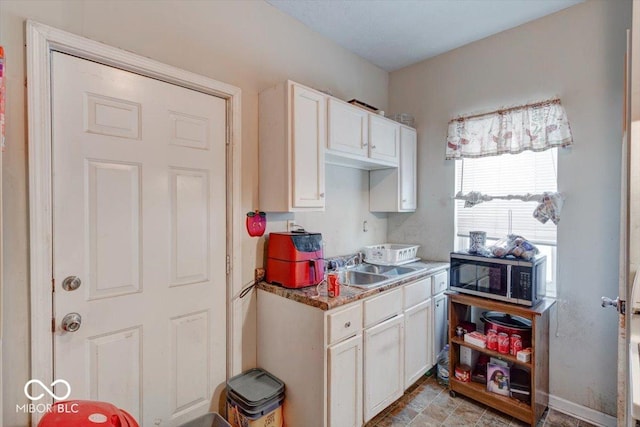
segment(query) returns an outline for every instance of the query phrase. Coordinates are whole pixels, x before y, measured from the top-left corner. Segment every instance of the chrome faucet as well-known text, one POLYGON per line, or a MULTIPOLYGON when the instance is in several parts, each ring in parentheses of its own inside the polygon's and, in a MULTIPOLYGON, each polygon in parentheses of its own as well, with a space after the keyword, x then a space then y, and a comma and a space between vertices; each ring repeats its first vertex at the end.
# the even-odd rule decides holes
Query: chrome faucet
POLYGON ((363 253, 359 252, 356 253, 356 254, 348 258, 344 261, 344 268, 348 268, 351 263, 353 267, 354 267, 362 263, 363 261, 363 253))
POLYGON ((326 272, 333 271, 338 271, 350 267, 354 267, 363 262, 364 258, 364 253, 359 252, 349 257, 339 257, 330 260, 325 264, 325 268, 326 272))

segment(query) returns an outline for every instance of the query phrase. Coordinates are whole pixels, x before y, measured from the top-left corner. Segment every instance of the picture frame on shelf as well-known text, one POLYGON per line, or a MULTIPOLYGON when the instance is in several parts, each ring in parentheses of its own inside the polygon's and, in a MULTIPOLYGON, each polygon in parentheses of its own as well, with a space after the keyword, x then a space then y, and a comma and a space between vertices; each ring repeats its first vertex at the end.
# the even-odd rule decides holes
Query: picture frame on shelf
POLYGON ((509 383, 510 372, 509 368, 504 366, 492 363, 488 363, 487 366, 487 391, 506 396, 510 396, 510 381, 509 383))

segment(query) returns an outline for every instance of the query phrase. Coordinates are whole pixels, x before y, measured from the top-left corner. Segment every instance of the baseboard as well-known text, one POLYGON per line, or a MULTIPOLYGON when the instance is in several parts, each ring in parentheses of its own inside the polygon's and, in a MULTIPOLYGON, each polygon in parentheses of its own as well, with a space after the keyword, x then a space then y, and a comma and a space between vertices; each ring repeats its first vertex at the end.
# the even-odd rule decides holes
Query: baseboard
POLYGON ((585 421, 598 426, 611 427, 617 427, 617 418, 609 415, 564 399, 553 395, 549 395, 549 407, 555 410, 585 421))

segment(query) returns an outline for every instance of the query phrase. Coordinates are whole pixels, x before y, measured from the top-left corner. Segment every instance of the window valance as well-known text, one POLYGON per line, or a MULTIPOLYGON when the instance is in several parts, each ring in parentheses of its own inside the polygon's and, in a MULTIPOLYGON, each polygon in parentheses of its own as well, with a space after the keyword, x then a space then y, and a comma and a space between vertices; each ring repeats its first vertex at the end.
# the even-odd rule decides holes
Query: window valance
POLYGON ((488 113, 457 118, 449 121, 446 152, 446 159, 457 159, 467 157, 481 157, 497 155, 507 153, 516 154, 525 150, 540 151, 555 147, 565 147, 571 145, 573 141, 569 124, 566 113, 559 99, 545 101, 496 111, 488 113))

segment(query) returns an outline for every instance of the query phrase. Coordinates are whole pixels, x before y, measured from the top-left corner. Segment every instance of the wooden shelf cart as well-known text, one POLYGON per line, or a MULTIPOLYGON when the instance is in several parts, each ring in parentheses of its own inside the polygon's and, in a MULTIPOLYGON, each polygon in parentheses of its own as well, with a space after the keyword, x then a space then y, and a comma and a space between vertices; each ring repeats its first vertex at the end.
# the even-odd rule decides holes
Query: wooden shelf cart
POLYGON ((548 365, 549 343, 549 312, 555 301, 547 298, 534 307, 527 307, 458 293, 448 292, 449 310, 449 382, 450 394, 454 396, 459 393, 527 423, 534 427, 544 412, 548 405, 549 372, 548 365), (518 361, 516 357, 473 345, 456 336, 455 329, 460 322, 469 320, 471 306, 488 311, 497 311, 523 317, 530 320, 532 325, 531 345, 532 349, 531 362, 518 361), (460 347, 466 347, 477 351, 490 357, 495 357, 506 361, 529 372, 531 388, 531 402, 528 404, 511 397, 499 395, 488 391, 485 384, 473 382, 463 382, 455 379, 455 366, 459 363, 460 353, 460 347))

